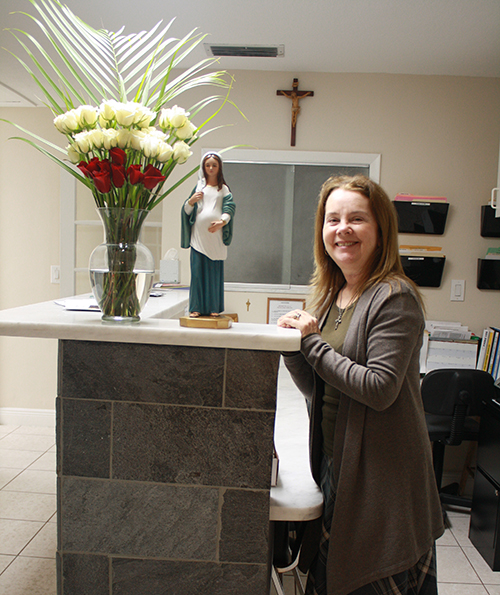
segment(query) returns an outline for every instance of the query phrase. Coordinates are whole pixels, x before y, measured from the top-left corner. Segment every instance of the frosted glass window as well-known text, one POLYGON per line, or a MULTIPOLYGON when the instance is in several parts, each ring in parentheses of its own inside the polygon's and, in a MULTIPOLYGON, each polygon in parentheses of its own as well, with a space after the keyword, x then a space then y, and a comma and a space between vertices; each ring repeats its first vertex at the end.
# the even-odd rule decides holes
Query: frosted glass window
POLYGON ((313 270, 313 239, 315 211, 321 186, 330 176, 342 174, 352 175, 358 173, 369 175, 369 166, 295 164, 236 162, 225 160, 224 165, 224 176, 233 194, 236 205, 233 238, 225 265, 225 281, 231 283, 248 283, 282 285, 307 285, 313 270))

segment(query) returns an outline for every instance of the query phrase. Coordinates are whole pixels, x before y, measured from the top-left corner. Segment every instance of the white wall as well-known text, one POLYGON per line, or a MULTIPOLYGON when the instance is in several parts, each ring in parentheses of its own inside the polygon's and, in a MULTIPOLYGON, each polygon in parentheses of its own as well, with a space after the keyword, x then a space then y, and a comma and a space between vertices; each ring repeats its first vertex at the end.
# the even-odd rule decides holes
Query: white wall
MULTIPOLYGON (((447 260, 442 286, 438 289, 424 289, 428 318, 460 321, 478 333, 489 324, 500 324, 500 293, 476 290, 476 263, 490 245, 500 245, 500 239, 482 239, 479 232, 480 205, 487 203, 491 189, 497 182, 500 129, 500 79, 452 77, 299 73, 237 71, 232 98, 248 118, 248 123, 231 107, 226 107, 217 123, 233 123, 198 142, 198 146, 224 147, 239 144, 251 145, 261 149, 290 150, 290 100, 276 95, 276 89, 290 88, 294 76, 299 78, 300 88, 314 90, 314 97, 304 99, 298 121, 296 150, 373 153, 382 153, 381 183, 391 197, 400 192, 447 196, 451 205, 445 236, 401 236, 401 243, 424 243, 442 246, 447 260), (466 279, 466 298, 464 302, 450 302, 450 279, 466 279)), ((58 286, 50 284, 50 264, 59 264, 59 168, 20 141, 7 141, 8 137, 17 134, 14 128, 0 121, 0 254, 3 265, 0 269, 0 309, 58 298, 58 286)), ((56 390, 56 341, 0 337, 0 408, 53 409, 56 390)), ((180 251, 182 281, 187 282, 189 277, 188 250, 180 250, 180 206, 195 182, 191 180, 165 200, 163 207, 163 252, 174 246, 180 251)), ((0 117, 12 120, 63 145, 65 139, 54 130, 49 110, 2 108, 0 117)), ((226 310, 238 313, 240 321, 265 322, 268 295, 262 293, 226 293, 226 310)), ((200 159, 195 144, 195 156, 183 167, 185 172, 200 159)), ((181 104, 187 107, 194 102, 194 96, 181 104)), ((236 217, 236 225, 245 225, 236 217)))

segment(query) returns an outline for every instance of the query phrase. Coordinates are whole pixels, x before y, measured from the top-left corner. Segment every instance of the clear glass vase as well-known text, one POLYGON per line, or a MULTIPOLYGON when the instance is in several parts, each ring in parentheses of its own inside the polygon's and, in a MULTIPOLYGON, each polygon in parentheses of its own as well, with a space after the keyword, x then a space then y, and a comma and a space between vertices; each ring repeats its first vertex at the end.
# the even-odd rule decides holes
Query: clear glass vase
POLYGON ((149 211, 129 208, 97 208, 104 227, 105 242, 95 248, 90 257, 89 264, 90 280, 93 294, 102 312, 102 320, 113 322, 136 322, 140 320, 140 314, 148 300, 153 281, 155 267, 153 257, 149 249, 139 241, 141 229, 149 211))

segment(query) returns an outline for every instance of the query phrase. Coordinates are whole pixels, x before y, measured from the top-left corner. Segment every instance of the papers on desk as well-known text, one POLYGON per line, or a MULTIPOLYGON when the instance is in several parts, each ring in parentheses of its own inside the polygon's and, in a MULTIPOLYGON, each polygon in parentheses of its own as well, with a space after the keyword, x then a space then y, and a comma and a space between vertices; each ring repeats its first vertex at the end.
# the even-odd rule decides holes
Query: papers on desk
POLYGON ((436 369, 447 368, 465 368, 474 369, 476 365, 478 345, 478 341, 452 341, 430 340, 429 343, 426 364, 426 372, 436 369))
POLYGON ((430 333, 430 338, 435 339, 466 340, 471 340, 472 332, 465 326, 458 322, 450 322, 427 320, 425 326, 426 330, 430 333))
POLYGON ((74 311, 91 311, 100 312, 100 309, 94 297, 92 296, 82 295, 84 296, 76 296, 55 300, 55 303, 63 307, 67 310, 74 311))
POLYGON ((424 374, 434 369, 451 368, 465 368, 474 369, 476 365, 478 352, 478 341, 471 339, 472 333, 465 327, 459 323, 434 321, 426 321, 426 328, 420 356, 420 373, 424 374))

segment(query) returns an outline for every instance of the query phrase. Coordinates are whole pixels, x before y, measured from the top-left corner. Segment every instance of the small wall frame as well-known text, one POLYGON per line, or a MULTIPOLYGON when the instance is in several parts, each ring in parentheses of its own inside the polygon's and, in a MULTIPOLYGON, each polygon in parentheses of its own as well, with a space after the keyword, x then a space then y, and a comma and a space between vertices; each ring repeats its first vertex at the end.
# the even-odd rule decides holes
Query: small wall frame
POLYGON ((305 310, 306 299, 298 299, 268 298, 267 311, 267 324, 276 324, 279 317, 295 309, 305 310))

